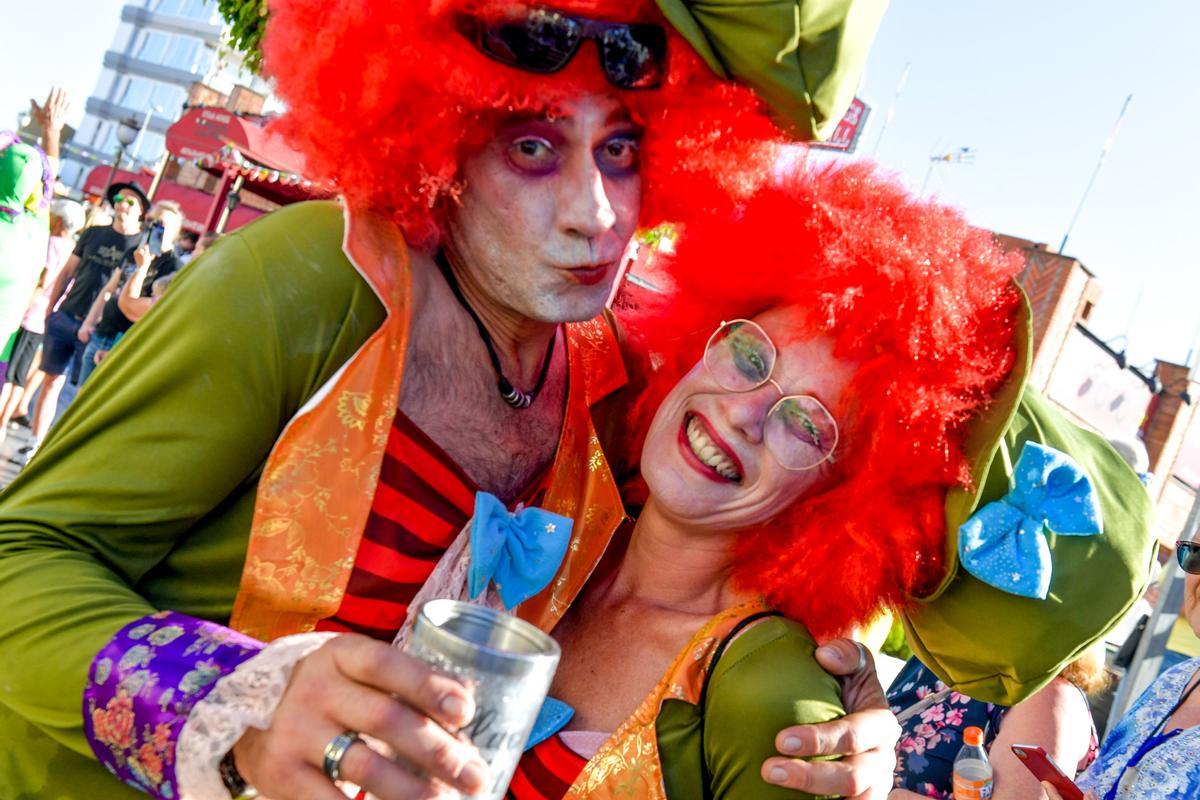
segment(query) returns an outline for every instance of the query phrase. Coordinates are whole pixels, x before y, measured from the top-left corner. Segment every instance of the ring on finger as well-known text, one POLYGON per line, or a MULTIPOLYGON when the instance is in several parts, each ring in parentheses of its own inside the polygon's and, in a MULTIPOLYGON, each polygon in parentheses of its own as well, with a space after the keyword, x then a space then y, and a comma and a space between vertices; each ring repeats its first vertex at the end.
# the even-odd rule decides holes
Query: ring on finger
POLYGON ((324 772, 331 781, 336 782, 341 779, 340 770, 342 761, 346 753, 355 742, 360 741, 360 735, 356 732, 348 730, 334 737, 326 746, 324 750, 323 765, 324 772))

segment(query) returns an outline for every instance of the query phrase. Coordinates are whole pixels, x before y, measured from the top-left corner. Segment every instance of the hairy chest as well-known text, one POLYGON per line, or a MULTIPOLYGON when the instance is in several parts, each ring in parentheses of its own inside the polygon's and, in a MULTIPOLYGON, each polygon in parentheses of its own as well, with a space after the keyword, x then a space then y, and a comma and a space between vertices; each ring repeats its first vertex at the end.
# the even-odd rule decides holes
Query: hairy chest
POLYGON ((436 346, 423 352, 410 352, 401 391, 400 410, 453 459, 481 489, 510 502, 519 499, 553 462, 561 433, 566 387, 566 358, 559 348, 545 385, 533 407, 516 411, 503 401, 497 388, 495 374, 483 353, 473 353, 471 340, 455 340, 454 345, 436 346))

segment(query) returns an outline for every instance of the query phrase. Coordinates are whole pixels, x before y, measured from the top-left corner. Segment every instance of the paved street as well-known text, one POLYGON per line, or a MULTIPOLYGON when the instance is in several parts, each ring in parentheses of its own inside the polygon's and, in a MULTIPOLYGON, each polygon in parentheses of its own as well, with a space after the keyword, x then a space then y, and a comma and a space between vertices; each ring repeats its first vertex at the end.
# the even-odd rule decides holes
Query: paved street
MULTIPOLYGON (((31 430, 27 427, 10 424, 6 438, 0 444, 0 490, 8 486, 23 466, 24 456, 18 454, 18 450, 31 442, 31 430)), ((61 415, 64 410, 74 397, 77 391, 75 384, 67 382, 60 393, 57 415, 61 415)))
POLYGON ((17 451, 28 444, 32 440, 29 428, 22 426, 11 425, 5 439, 0 445, 0 489, 7 486, 15 477, 24 461, 23 456, 18 455, 17 451))

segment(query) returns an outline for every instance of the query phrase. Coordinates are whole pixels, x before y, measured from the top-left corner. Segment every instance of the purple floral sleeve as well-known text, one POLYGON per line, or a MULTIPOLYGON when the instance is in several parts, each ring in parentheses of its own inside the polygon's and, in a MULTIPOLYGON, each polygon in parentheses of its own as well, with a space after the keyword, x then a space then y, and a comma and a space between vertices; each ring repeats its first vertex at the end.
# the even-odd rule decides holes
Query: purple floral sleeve
POLYGON ((217 624, 165 610, 133 622, 118 632, 93 660, 83 698, 84 731, 94 752, 109 771, 127 784, 159 798, 174 800, 178 797, 175 775, 175 744, 192 708, 209 693, 217 681, 262 649, 264 644, 217 624))

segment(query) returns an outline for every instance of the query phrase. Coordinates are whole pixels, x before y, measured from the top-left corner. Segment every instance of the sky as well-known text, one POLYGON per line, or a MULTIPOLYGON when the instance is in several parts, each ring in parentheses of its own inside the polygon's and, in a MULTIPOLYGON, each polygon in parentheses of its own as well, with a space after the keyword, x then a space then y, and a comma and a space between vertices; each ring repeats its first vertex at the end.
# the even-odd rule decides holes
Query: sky
POLYGON ((1200 50, 1195 35, 1200 28, 1200 4, 1192 0, 1148 0, 1134 4, 1112 0, 1010 0, 1004 3, 943 0, 893 0, 880 29, 860 94, 874 106, 873 122, 860 143, 859 152, 898 172, 914 191, 921 191, 933 156, 967 146, 976 152, 974 163, 938 166, 930 177, 927 192, 964 211, 973 224, 1050 245, 1057 252, 1127 95, 1135 95, 1064 252, 1077 258, 1100 279, 1101 296, 1089 324, 1102 338, 1129 352, 1131 363, 1144 364, 1155 358, 1184 362, 1200 325, 1200 253, 1191 240, 1200 227, 1200 87, 1200 50), (912 67, 881 143, 878 134, 906 67, 912 67))
MULTIPOLYGON (((1009 0, 1003 4, 976 0, 893 0, 876 40, 860 94, 874 107, 858 153, 898 173, 907 184, 962 209, 973 224, 1059 247, 1126 96, 1135 95, 1104 166, 1067 244, 1066 253, 1080 259, 1099 279, 1103 291, 1090 325, 1118 349, 1129 349, 1131 364, 1145 364, 1156 358, 1184 362, 1200 329, 1200 257, 1190 238, 1200 226, 1200 102, 1199 3, 1194 0, 1009 0), (930 157, 963 147, 975 151, 974 163, 942 165, 929 174, 930 157), (879 131, 907 65, 910 73, 882 141, 879 131)), ((79 121, 125 0, 62 0, 56 3, 5 3, 8 30, 31 32, 5 42, 10 68, 0 86, 0 127, 10 126, 32 96, 42 97, 52 83, 65 86, 75 100, 71 122, 79 121)))

